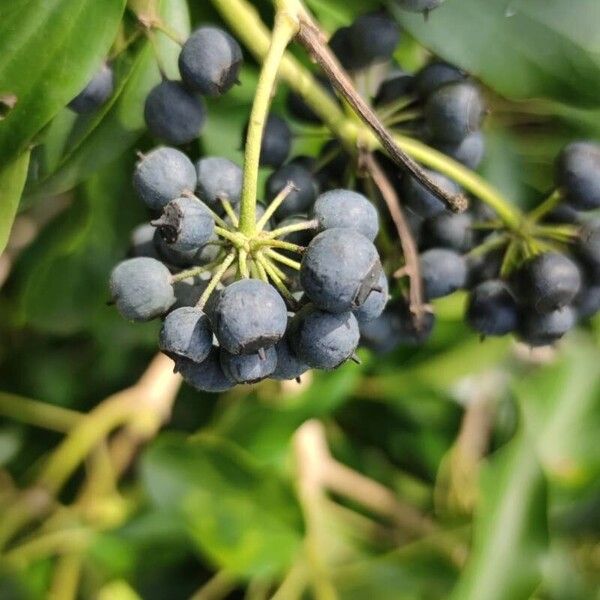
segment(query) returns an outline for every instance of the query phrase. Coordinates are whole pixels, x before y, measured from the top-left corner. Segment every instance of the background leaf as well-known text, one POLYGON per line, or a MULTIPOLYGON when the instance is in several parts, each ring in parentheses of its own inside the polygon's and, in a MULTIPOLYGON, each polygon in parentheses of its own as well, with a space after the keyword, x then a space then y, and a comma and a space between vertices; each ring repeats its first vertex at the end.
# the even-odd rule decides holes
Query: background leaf
POLYGON ((19 203, 27 174, 30 156, 30 152, 26 152, 4 166, 0 171, 0 254, 2 253, 8 240, 9 235, 19 203))
POLYGON ((15 0, 0 18, 0 90, 17 95, 17 104, 0 123, 0 163, 4 163, 28 148, 36 134, 51 120, 53 116, 83 89, 106 56, 117 31, 126 0, 15 0))
POLYGON ((391 2, 390 7, 401 24, 422 43, 443 58, 462 67, 505 96, 518 99, 544 96, 576 105, 599 105, 600 100, 600 4, 595 0, 579 0, 575 3, 557 0, 450 0, 431 13, 430 18, 425 21, 421 15, 404 12, 391 2))

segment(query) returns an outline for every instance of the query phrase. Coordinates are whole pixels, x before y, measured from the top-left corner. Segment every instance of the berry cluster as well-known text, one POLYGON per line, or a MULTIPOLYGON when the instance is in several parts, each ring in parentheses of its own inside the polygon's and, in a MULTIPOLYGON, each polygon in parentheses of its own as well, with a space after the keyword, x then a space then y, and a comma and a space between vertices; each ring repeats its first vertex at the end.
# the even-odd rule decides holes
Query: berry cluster
MULTIPOLYGON (((384 352, 400 344, 421 344, 428 338, 436 321, 432 309, 416 320, 402 277, 391 290, 374 240, 391 224, 383 221, 369 199, 379 195, 362 171, 361 160, 334 138, 325 143, 318 156, 290 157, 294 135, 287 121, 272 113, 266 116, 254 159, 271 170, 264 189, 265 206, 246 196, 246 175, 238 165, 224 157, 204 156, 194 163, 179 149, 163 145, 140 157, 133 176, 134 188, 155 218, 132 233, 132 257, 116 265, 110 279, 111 297, 123 317, 135 321, 163 318, 158 347, 172 358, 186 381, 199 390, 223 391, 239 383, 299 378, 309 368, 331 370, 353 358, 359 344, 384 352)), ((515 334, 531 345, 551 344, 581 319, 600 310, 600 225, 581 212, 600 207, 600 148, 592 143, 575 143, 565 149, 557 163, 557 192, 512 229, 486 206, 473 199, 468 212, 449 214, 443 202, 410 174, 401 172, 383 155, 376 156, 405 210, 411 235, 416 241, 425 302, 469 288, 466 321, 483 336, 515 334)), ((486 110, 479 87, 466 73, 447 63, 432 61, 414 75, 401 71, 391 59, 401 34, 395 22, 383 12, 363 14, 354 23, 335 32, 329 45, 388 130, 420 139, 468 168, 475 169, 483 158, 485 143, 480 127, 486 110)), ((201 27, 183 45, 179 62, 182 81, 162 80, 146 100, 146 118, 150 131, 171 144, 182 145, 198 135, 198 95, 219 96, 235 83, 242 59, 241 49, 229 34, 214 27, 201 27)), ((318 123, 319 118, 298 94, 288 94, 288 109, 296 122, 318 123)), ((440 173, 429 171, 428 176, 452 196, 463 193, 456 183, 440 173)), ((441 2, 398 2, 415 10, 429 11, 441 2)), ((334 86, 317 74, 323 88, 336 99, 334 86)), ((392 250, 384 263, 392 269, 400 256, 392 250)))
POLYGON ((255 382, 266 378, 295 379, 309 368, 332 369, 352 358, 359 342, 359 324, 379 317, 388 300, 388 285, 373 241, 379 231, 378 212, 364 196, 349 190, 333 190, 317 196, 317 182, 298 165, 286 165, 272 175, 266 187, 274 202, 257 214, 257 226, 262 228, 274 216, 274 222, 260 232, 247 258, 262 278, 239 278, 239 273, 224 256, 224 240, 236 235, 237 212, 242 182, 240 167, 224 158, 202 158, 194 165, 185 154, 174 148, 159 147, 142 158, 136 166, 133 183, 138 194, 150 209, 162 211, 157 219, 134 230, 132 249, 134 257, 117 264, 110 278, 111 298, 124 317, 137 322, 164 316, 158 347, 174 359, 177 368, 192 386, 207 391, 222 391, 237 383, 255 382), (309 221, 294 215, 300 206, 313 216, 309 221), (288 256, 299 251, 303 252, 300 265, 288 256), (267 281, 289 285, 278 290, 267 281), (226 224, 225 217, 235 224, 229 228, 219 227, 226 224), (293 207, 282 211, 286 199, 293 207), (213 269, 221 272, 206 279, 213 269), (306 247, 287 240, 303 241, 306 247), (299 266, 296 278, 290 271, 299 266), (281 266, 265 260, 268 256, 281 266))

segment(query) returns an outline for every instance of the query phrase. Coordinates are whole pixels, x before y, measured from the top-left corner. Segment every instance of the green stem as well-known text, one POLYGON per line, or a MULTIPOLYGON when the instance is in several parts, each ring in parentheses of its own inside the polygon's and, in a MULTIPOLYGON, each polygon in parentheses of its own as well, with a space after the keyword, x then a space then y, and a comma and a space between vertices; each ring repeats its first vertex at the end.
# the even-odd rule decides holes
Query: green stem
POLYGON ((214 273, 208 285, 198 301, 197 306, 198 308, 203 309, 210 296, 222 278, 229 267, 230 267, 234 260, 237 252, 233 249, 227 256, 219 268, 214 273))
POLYGON ((284 188, 279 192, 271 202, 260 219, 256 224, 256 231, 261 232, 271 217, 289 195, 295 188, 294 184, 292 182, 288 182, 284 188))
POLYGON ((317 220, 312 220, 308 221, 305 221, 284 226, 267 233, 267 238, 272 239, 279 238, 291 233, 313 229, 317 229, 318 225, 317 220))
POLYGON ((61 407, 23 397, 5 392, 0 392, 0 414, 11 419, 34 426, 64 433, 68 431, 79 422, 83 415, 75 411, 61 407))
POLYGON ((430 168, 434 169, 449 177, 493 209, 502 220, 507 227, 513 230, 520 230, 522 215, 519 210, 505 199, 500 192, 471 170, 442 153, 417 140, 396 134, 395 140, 402 149, 414 159, 430 168))
POLYGON ((254 234, 256 226, 256 202, 258 186, 258 174, 262 141, 265 124, 268 114, 280 64, 289 43, 298 29, 298 24, 290 18, 288 14, 278 11, 269 49, 263 64, 255 94, 254 101, 250 117, 246 143, 244 169, 244 177, 240 213, 239 231, 249 238, 254 234))
POLYGON ((221 263, 221 258, 204 265, 193 267, 176 274, 172 276, 171 281, 174 283, 193 277, 208 271, 211 271, 213 268, 221 263))
POLYGON ((263 251, 266 256, 291 268, 299 271, 301 267, 300 263, 285 256, 271 249, 266 249, 263 251))
POLYGON ((530 222, 534 223, 538 222, 541 218, 551 211, 561 202, 562 198, 562 194, 560 190, 561 189, 557 189, 545 200, 534 209, 527 215, 530 222))

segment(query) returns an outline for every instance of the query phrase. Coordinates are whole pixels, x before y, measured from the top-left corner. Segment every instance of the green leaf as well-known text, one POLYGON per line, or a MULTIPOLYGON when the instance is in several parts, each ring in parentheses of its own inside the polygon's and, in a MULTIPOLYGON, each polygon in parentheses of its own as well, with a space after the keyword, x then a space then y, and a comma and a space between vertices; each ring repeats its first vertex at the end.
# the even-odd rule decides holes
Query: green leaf
POLYGON ((600 428, 600 373, 598 369, 598 347, 581 334, 578 340, 569 339, 558 361, 537 371, 528 377, 520 378, 515 384, 514 389, 524 415, 525 426, 535 441, 536 449, 547 476, 554 482, 567 487, 576 487, 594 482, 600 472, 600 452, 598 448, 597 433, 600 428))
POLYGON ((0 20, 0 91, 16 95, 16 105, 0 123, 0 164, 5 163, 26 150, 36 135, 88 82, 105 57, 117 31, 126 0, 12 0, 9 9, 5 9, 0 20))
MULTIPOLYGON (((69 146, 52 174, 36 184, 36 191, 45 195, 57 194, 69 189, 121 155, 136 142, 146 128, 143 114, 145 99, 151 89, 161 79, 150 42, 145 38, 135 46, 132 56, 125 55, 117 67, 117 87, 110 101, 91 117, 80 117, 71 137, 69 146)), ((165 23, 184 37, 189 33, 190 25, 186 0, 161 0, 161 15, 165 23)), ((177 58, 180 48, 162 34, 157 34, 157 45, 161 58, 169 75, 175 78, 177 71, 177 58)))
POLYGON ((599 105, 600 101, 600 5, 597 0, 580 0, 575 4, 561 0, 454 0, 445 3, 424 21, 422 15, 412 14, 392 6, 394 13, 403 26, 421 42, 441 57, 464 68, 507 97, 520 99, 544 96, 576 105, 599 105))
POLYGON ((246 453, 234 445, 218 438, 197 438, 192 444, 181 435, 169 434, 158 439, 146 453, 142 461, 142 479, 151 498, 160 509, 177 511, 185 520, 190 535, 202 553, 219 566, 244 576, 263 575, 278 573, 291 565, 301 543, 301 517, 295 498, 290 489, 273 471, 257 466, 246 453))
POLYGON ((26 152, 21 155, 9 163, 0 170, 0 255, 6 246, 10 232, 18 207, 24 185, 26 180, 30 156, 30 152, 26 152))
POLYGON ((473 548, 467 565, 451 597, 454 600, 512 600, 528 599, 541 581, 543 561, 547 548, 548 538, 546 482, 532 442, 522 431, 506 446, 492 457, 482 473, 481 495, 475 519, 473 548))

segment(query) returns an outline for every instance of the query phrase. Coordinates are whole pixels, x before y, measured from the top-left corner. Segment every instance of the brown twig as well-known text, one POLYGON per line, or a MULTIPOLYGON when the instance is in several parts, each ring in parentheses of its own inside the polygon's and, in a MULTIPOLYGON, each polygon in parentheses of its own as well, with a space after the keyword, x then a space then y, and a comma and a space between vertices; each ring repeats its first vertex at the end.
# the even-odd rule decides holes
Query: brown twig
POLYGON ((437 185, 418 164, 397 145, 392 136, 370 105, 362 98, 355 88, 351 79, 328 46, 324 36, 318 27, 307 14, 300 15, 299 30, 297 36, 298 41, 305 47, 313 59, 319 64, 333 84, 365 123, 375 134, 393 161, 405 169, 412 176, 437 197, 442 200, 448 209, 454 212, 463 212, 468 206, 466 197, 462 194, 450 194, 437 185))
POLYGON ((367 172, 378 189, 385 203, 396 228, 402 248, 406 264, 403 271, 410 279, 409 292, 409 303, 410 311, 414 316, 417 327, 421 324, 428 311, 428 306, 424 303, 423 286, 419 261, 418 250, 408 223, 406 219, 398 196, 389 179, 372 153, 366 152, 360 157, 367 172))

